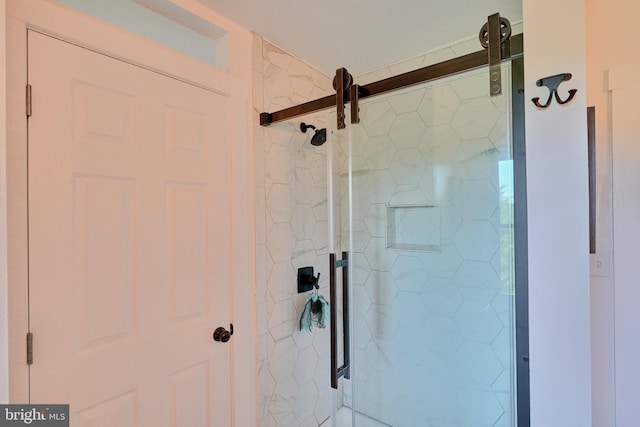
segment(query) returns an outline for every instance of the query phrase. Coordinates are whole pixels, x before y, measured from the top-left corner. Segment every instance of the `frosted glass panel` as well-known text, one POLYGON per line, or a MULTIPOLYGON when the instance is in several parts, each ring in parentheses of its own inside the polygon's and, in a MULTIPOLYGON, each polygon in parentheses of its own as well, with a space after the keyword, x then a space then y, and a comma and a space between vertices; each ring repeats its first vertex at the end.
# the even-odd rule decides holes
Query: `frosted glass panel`
POLYGON ((222 48, 218 43, 226 43, 225 32, 211 23, 184 10, 165 0, 54 0, 59 3, 70 7, 162 45, 206 63, 222 68, 226 68, 227 58, 222 57, 226 49, 222 48))

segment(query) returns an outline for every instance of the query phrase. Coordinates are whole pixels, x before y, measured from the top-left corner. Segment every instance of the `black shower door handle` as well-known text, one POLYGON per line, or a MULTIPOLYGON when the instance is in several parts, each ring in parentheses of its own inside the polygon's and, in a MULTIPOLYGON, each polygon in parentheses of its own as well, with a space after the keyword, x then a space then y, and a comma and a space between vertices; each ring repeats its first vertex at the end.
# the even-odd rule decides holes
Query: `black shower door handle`
POLYGON ((348 271, 348 252, 342 252, 342 260, 337 261, 334 253, 329 253, 330 270, 330 300, 329 305, 330 309, 331 353, 331 388, 338 389, 338 380, 341 376, 349 380, 350 374, 349 316, 348 271), (343 338, 343 362, 342 366, 338 366, 338 361, 337 334, 338 330, 337 319, 337 301, 336 278, 336 272, 337 268, 342 268, 343 277, 342 284, 343 297, 342 298, 343 314, 342 318, 343 338))

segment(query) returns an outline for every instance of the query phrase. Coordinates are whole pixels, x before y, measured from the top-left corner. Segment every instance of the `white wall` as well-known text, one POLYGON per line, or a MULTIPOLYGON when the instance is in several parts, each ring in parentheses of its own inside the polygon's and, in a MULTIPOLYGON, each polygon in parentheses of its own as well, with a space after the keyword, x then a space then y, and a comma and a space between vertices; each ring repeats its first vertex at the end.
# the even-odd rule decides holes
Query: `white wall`
POLYGON ((584 0, 524 0, 525 68, 528 207, 531 404, 531 419, 533 427, 591 426, 590 308, 588 249, 588 194, 586 136, 586 101, 584 0), (564 106, 554 104, 546 110, 539 110, 528 100, 535 96, 545 97, 548 92, 535 86, 536 79, 560 73, 573 73, 573 79, 561 86, 561 95, 566 97, 567 89, 578 88, 576 99, 564 106))
POLYGON ((637 219, 640 208, 640 196, 637 185, 640 180, 640 149, 637 144, 640 133, 640 115, 637 108, 637 101, 640 97, 640 83, 637 78, 638 66, 613 67, 609 73, 609 85, 611 92, 612 167, 613 195, 613 234, 615 305, 614 357, 615 363, 615 424, 620 427, 630 427, 638 425, 637 403, 640 392, 640 366, 637 361, 640 357, 640 343, 637 338, 640 327, 640 320, 637 314, 640 290, 638 286, 637 259, 640 248, 640 228, 637 219))
MULTIPOLYGON (((586 0, 586 20, 588 104, 596 107, 597 206, 597 260, 608 262, 613 248, 612 221, 616 222, 616 230, 628 230, 632 224, 621 223, 621 217, 613 217, 613 198, 611 191, 613 176, 618 177, 618 169, 611 152, 617 142, 612 139, 612 99, 608 83, 612 71, 628 65, 640 70, 640 51, 637 47, 637 42, 640 38, 640 27, 636 22, 640 12, 640 4, 623 0, 586 0), (606 38, 601 37, 603 30, 608 34, 606 38)), ((605 427, 614 426, 616 421, 614 391, 614 266, 608 263, 605 270, 592 269, 591 288, 592 328, 593 418, 594 425, 605 427)), ((623 284, 616 275, 615 285, 618 290, 623 284)), ((637 187, 634 183, 628 196, 632 196, 637 187)))

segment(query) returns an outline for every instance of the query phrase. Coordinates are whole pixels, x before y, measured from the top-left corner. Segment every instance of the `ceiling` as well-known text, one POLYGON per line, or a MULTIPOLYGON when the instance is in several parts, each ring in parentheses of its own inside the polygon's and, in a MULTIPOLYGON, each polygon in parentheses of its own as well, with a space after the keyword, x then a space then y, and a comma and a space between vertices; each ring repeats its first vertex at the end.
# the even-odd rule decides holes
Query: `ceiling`
POLYGON ((445 45, 477 35, 487 16, 498 12, 513 23, 522 19, 522 0, 299 0, 197 0, 201 3, 303 60, 329 75, 334 75, 337 68, 346 67, 352 75, 359 75, 416 56, 445 45))

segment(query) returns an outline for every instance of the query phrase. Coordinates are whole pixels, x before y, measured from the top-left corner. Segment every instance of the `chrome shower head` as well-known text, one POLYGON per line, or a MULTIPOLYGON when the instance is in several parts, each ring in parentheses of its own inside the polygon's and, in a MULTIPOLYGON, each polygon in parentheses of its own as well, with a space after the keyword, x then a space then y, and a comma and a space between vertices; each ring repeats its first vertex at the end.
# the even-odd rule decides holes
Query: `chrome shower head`
POLYGON ((315 132, 310 141, 311 144, 315 146, 319 146, 323 145, 326 141, 326 128, 321 129, 317 129, 314 125, 306 124, 303 121, 300 125, 300 129, 305 134, 308 128, 314 129, 315 132))

